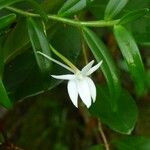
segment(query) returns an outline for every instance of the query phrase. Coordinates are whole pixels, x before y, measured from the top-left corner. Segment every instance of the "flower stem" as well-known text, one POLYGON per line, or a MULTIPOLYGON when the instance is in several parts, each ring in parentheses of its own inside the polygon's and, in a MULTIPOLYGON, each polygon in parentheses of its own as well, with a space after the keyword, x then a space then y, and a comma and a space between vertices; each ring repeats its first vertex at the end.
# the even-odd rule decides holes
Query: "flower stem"
POLYGON ((98 119, 98 129, 102 138, 102 139, 104 143, 105 148, 106 150, 110 150, 110 148, 105 134, 102 127, 101 121, 98 119))
POLYGON ((62 60, 72 69, 76 72, 80 71, 79 70, 77 67, 64 56, 55 49, 52 47, 53 46, 49 44, 50 48, 54 54, 60 58, 62 60))
MULTIPOLYGON (((104 20, 92 21, 82 21, 74 20, 66 18, 56 15, 50 15, 49 13, 48 18, 48 19, 60 22, 74 26, 79 26, 77 27, 81 26, 94 27, 106 27, 113 26, 119 22, 119 20, 112 20, 108 21, 104 20)), ((6 7, 5 8, 11 11, 27 17, 27 16, 34 17, 40 17, 40 15, 38 14, 33 13, 29 12, 13 7, 8 6, 6 7)))

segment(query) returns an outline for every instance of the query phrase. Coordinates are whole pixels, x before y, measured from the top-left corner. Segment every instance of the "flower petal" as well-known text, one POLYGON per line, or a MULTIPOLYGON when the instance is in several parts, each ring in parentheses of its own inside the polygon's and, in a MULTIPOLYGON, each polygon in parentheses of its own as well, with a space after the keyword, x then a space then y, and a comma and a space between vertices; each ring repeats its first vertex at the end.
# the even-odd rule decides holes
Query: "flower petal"
POLYGON ((85 78, 81 80, 77 80, 77 86, 79 95, 83 102, 87 107, 88 109, 91 105, 91 98, 90 91, 87 80, 85 79, 87 78, 85 78))
POLYGON ((90 91, 90 94, 93 100, 94 103, 96 99, 96 88, 94 83, 91 78, 87 77, 86 80, 87 80, 90 91))
POLYGON ((98 69, 101 65, 103 61, 100 61, 97 65, 93 66, 86 74, 88 77, 90 75, 98 69))
POLYGON ((90 69, 92 66, 94 62, 94 60, 93 60, 89 62, 81 71, 82 74, 86 74, 90 69))
POLYGON ((74 70, 68 66, 62 63, 57 60, 54 59, 43 53, 39 51, 36 52, 41 55, 55 63, 70 71, 74 73, 74 70))
POLYGON ((68 74, 64 75, 50 75, 54 78, 64 80, 71 80, 75 78, 75 75, 71 74, 68 74))
POLYGON ((77 104, 78 96, 78 92, 77 87, 76 80, 70 80, 68 83, 67 89, 68 87, 68 93, 71 100, 73 104, 77 107, 78 107, 78 102, 77 104))

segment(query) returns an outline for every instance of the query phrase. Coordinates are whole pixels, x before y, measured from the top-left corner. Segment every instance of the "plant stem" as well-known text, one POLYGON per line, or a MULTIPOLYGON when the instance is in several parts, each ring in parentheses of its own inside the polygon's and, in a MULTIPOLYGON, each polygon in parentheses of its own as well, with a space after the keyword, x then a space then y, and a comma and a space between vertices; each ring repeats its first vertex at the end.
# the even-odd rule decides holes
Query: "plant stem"
POLYGON ((106 150, 110 150, 108 142, 105 134, 102 127, 101 121, 98 119, 98 129, 102 138, 102 139, 104 143, 104 145, 106 150))
MULTIPOLYGON (((106 27, 113 26, 119 22, 119 20, 112 20, 108 21, 104 20, 92 21, 82 21, 74 20, 66 18, 56 15, 48 15, 48 19, 49 19, 60 22, 68 24, 74 26, 79 26, 77 27, 81 26, 94 27, 106 27)), ((11 11, 27 17, 27 16, 34 17, 42 17, 38 14, 37 14, 29 12, 16 8, 8 6, 6 7, 5 8, 11 11)))

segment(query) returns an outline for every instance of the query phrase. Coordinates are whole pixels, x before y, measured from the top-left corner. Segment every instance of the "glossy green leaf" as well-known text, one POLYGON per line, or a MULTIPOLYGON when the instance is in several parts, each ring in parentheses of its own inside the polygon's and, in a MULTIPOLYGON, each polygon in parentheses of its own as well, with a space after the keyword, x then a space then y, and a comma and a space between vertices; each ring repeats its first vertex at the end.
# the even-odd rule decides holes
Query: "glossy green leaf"
POLYGON ((49 56, 51 56, 50 47, 49 48, 49 43, 44 32, 41 27, 40 27, 38 23, 35 22, 32 18, 28 18, 27 22, 28 26, 28 30, 30 39, 34 52, 35 57, 38 65, 42 73, 45 73, 50 71, 51 66, 51 62, 45 58, 38 55, 37 52, 38 51, 40 51, 49 56))
POLYGON ((134 21, 146 15, 149 11, 149 9, 142 9, 138 10, 132 11, 123 16, 120 20, 118 24, 124 24, 129 22, 134 21))
POLYGON ((99 86, 97 88, 97 97, 96 101, 92 106, 90 109, 91 114, 95 116, 101 118, 99 119, 113 130, 120 133, 125 134, 130 134, 134 128, 135 124, 137 120, 137 116, 138 112, 137 113, 137 108, 136 104, 133 99, 129 94, 127 91, 123 90, 120 91, 120 96, 117 102, 117 107, 116 111, 113 111, 109 102, 112 98, 109 94, 107 88, 103 88, 99 86))
POLYGON ((94 32, 87 28, 83 28, 85 29, 83 31, 85 40, 87 43, 94 56, 98 62, 102 60, 103 60, 102 68, 102 72, 103 72, 107 82, 109 89, 111 96, 112 94, 112 100, 111 98, 110 102, 115 110, 115 108, 116 102, 119 96, 120 90, 120 82, 116 69, 115 65, 112 58, 111 57, 105 45, 104 44, 98 37, 94 32))
POLYGON ((13 4, 16 3, 23 1, 24 0, 1 0, 0 3, 0 9, 4 8, 5 7, 13 4))
POLYGON ((130 33, 130 32, 126 30, 123 26, 119 25, 114 27, 114 33, 119 46, 123 56, 126 61, 130 72, 135 82, 136 86, 136 91, 137 91, 139 95, 144 94, 146 91, 146 83, 145 78, 146 80, 145 72, 143 64, 139 50, 137 45, 134 39, 130 33))
POLYGON ((6 27, 15 21, 16 17, 16 15, 14 14, 11 14, 4 16, 0 18, 0 29, 2 29, 6 27))
POLYGON ((0 105, 4 106, 6 108, 11 108, 12 106, 12 105, 8 96, 5 88, 1 79, 0 80, 0 105))
POLYGON ((128 137, 124 138, 120 140, 115 142, 115 143, 117 150, 149 150, 150 148, 150 138, 140 137, 128 137))
POLYGON ((92 146, 89 148, 87 149, 90 150, 104 150, 103 146, 99 144, 99 145, 92 146))
POLYGON ((116 16, 123 8, 126 4, 127 4, 128 0, 109 0, 109 1, 106 7, 105 14, 104 16, 105 20, 110 20, 116 16))
POLYGON ((79 11, 85 8, 87 4, 86 0, 67 0, 64 4, 60 9, 58 13, 59 15, 66 16, 70 15, 79 11))

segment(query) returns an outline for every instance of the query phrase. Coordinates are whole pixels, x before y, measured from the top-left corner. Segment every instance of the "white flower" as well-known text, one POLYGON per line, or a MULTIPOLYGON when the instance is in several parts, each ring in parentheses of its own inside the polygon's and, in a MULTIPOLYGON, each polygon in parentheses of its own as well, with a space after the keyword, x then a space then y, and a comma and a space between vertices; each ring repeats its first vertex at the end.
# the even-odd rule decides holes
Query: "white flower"
POLYGON ((91 105, 93 100, 94 103, 96 99, 96 88, 94 83, 90 77, 89 76, 94 72, 101 66, 102 62, 101 60, 97 65, 96 65, 92 67, 92 66, 94 63, 93 59, 92 61, 87 64, 80 72, 80 70, 76 71, 75 71, 70 68, 71 69, 67 69, 75 74, 58 75, 52 75, 53 78, 65 80, 69 80, 68 83, 67 87, 69 95, 70 98, 73 104, 77 107, 78 107, 78 95, 79 95, 84 104, 89 108, 91 105))

